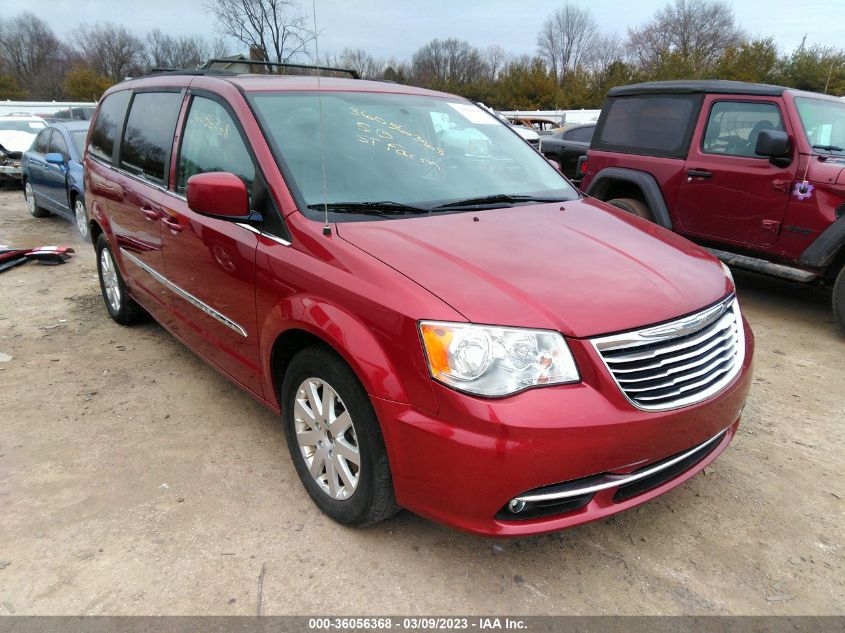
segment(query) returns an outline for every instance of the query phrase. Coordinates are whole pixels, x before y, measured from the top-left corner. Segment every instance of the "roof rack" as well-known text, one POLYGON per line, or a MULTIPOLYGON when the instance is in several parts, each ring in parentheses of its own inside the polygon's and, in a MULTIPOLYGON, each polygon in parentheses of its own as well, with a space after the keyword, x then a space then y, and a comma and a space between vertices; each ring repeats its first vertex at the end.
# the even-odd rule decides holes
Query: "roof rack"
POLYGON ((348 69, 324 66, 264 61, 216 58, 207 61, 199 70, 221 70, 225 71, 225 69, 215 69, 211 68, 211 64, 233 64, 231 65, 243 64, 251 66, 303 69, 343 73, 348 74, 354 79, 360 79, 359 73, 353 69, 348 69))

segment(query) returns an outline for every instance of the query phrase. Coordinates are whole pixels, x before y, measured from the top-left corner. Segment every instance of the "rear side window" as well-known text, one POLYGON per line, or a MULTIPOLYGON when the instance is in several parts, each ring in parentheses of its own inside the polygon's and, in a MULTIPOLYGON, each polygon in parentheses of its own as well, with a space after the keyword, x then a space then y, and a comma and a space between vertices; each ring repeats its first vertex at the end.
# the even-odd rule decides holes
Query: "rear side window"
POLYGON ((130 95, 129 91, 125 90, 109 95, 100 106, 95 125, 91 135, 90 148, 90 154, 107 163, 111 163, 116 139, 122 126, 130 95))
POLYGON ((778 107, 774 103, 723 101, 712 104, 701 148, 704 153, 756 158, 766 160, 766 157, 757 156, 755 149, 760 132, 764 130, 784 130, 778 107))
POLYGON ((640 95, 609 98, 596 132, 597 136, 594 142, 594 149, 658 156, 681 158, 686 156, 696 117, 701 101, 701 95, 670 94, 666 95, 640 95))
POLYGON ((572 141, 589 143, 592 137, 595 128, 591 126, 592 127, 578 128, 569 131, 565 133, 564 138, 572 141))
POLYGON ((156 184, 164 185, 166 181, 167 166, 182 98, 181 92, 142 92, 134 95, 127 120, 121 151, 121 165, 124 169, 156 184))
POLYGON ((209 172, 230 172, 240 177, 250 191, 255 177, 255 169, 251 157, 235 123, 224 107, 211 99, 197 96, 193 98, 183 133, 177 171, 177 191, 183 194, 186 190, 188 178, 197 174, 209 172))
POLYGON ((53 131, 49 129, 45 129, 39 133, 33 145, 34 151, 40 153, 44 154, 48 152, 50 135, 53 131))
POLYGON ((60 153, 63 157, 67 158, 69 154, 67 145, 62 135, 58 130, 53 132, 49 145, 49 152, 60 153))

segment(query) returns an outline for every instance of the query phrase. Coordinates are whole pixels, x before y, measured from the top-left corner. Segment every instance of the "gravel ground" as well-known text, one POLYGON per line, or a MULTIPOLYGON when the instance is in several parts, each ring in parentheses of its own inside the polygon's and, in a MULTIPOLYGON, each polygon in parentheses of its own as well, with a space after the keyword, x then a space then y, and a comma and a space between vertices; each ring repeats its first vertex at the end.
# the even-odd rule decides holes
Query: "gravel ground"
POLYGON ((54 217, 37 220, 27 215, 20 191, 0 191, 0 243, 35 245, 62 243, 77 246, 77 257, 59 268, 28 264, 0 277, 0 614, 256 614, 258 579, 264 568, 262 614, 845 614, 845 440, 845 337, 835 328, 827 293, 750 275, 737 275, 741 302, 757 336, 756 378, 742 426, 732 446, 702 474, 655 501, 610 519, 548 536, 497 542, 457 533, 406 512, 367 530, 347 529, 322 516, 310 502, 287 456, 279 421, 153 323, 127 329, 110 321, 99 294, 92 247, 79 241, 70 222, 54 217))

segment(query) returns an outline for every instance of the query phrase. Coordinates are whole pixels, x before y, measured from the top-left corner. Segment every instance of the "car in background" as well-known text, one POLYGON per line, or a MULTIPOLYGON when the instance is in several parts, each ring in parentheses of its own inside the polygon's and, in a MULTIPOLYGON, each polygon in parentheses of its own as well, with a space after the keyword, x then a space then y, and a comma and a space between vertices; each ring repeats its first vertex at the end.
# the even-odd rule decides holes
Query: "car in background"
POLYGON ((578 171, 579 159, 587 154, 595 127, 595 123, 572 126, 547 136, 543 136, 540 140, 540 150, 543 155, 557 162, 564 174, 573 181, 579 180, 581 175, 578 171))
POLYGON ((509 122, 513 125, 518 126, 522 126, 534 130, 540 136, 550 135, 559 130, 561 126, 560 122, 548 117, 532 116, 519 116, 515 117, 507 117, 509 122))
POLYGON ((82 161, 89 125, 89 121, 74 121, 65 123, 55 123, 45 127, 37 136, 31 148, 23 154, 21 163, 24 191, 28 209, 33 217, 44 217, 53 213, 74 221, 78 231, 83 238, 88 238, 88 222, 84 199, 83 168, 82 161))
POLYGON ((58 121, 67 120, 90 121, 94 114, 96 107, 94 106, 75 106, 58 111, 51 115, 50 119, 58 121))
POLYGON ((28 149, 38 133, 46 127, 45 121, 39 117, 26 114, 8 114, 0 117, 0 181, 6 181, 10 180, 20 182, 21 178, 21 154, 28 149))

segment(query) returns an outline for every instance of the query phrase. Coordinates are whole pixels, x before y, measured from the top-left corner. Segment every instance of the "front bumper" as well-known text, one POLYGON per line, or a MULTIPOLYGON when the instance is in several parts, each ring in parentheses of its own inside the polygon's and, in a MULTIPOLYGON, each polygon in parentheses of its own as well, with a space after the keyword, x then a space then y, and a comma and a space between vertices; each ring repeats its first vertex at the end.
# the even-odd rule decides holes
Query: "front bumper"
POLYGON ((672 411, 650 412, 635 409, 622 395, 589 341, 569 341, 582 373, 582 383, 535 389, 498 400, 470 397, 434 383, 439 412, 431 415, 406 404, 372 398, 383 429, 393 471, 395 494, 400 505, 416 513, 465 531, 490 536, 523 536, 553 531, 592 521, 643 503, 684 482, 714 460, 734 438, 751 383, 753 335, 744 321, 746 355, 740 372, 721 392, 701 403, 672 411), (618 485, 595 490, 581 505, 571 506, 557 514, 535 518, 511 519, 501 512, 512 499, 559 484, 585 478, 609 480, 618 475, 644 471, 646 466, 683 453, 712 439, 713 443, 688 467, 649 488, 622 495, 618 485))
POLYGON ((20 179, 22 178, 22 168, 20 164, 7 164, 5 165, 0 165, 0 175, 6 175, 4 176, 20 179))

